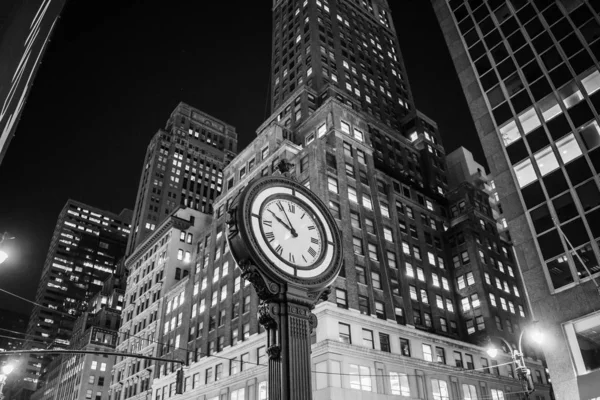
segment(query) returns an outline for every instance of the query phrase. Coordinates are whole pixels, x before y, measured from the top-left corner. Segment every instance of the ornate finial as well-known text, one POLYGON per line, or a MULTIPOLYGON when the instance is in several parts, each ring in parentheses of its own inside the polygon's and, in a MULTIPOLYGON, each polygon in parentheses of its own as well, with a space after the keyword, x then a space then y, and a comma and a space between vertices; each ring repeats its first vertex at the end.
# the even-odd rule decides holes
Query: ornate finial
POLYGON ((295 165, 284 159, 285 160, 282 160, 277 164, 277 168, 281 175, 282 175, 287 178, 291 179, 295 181, 296 179, 295 175, 294 170, 295 165))

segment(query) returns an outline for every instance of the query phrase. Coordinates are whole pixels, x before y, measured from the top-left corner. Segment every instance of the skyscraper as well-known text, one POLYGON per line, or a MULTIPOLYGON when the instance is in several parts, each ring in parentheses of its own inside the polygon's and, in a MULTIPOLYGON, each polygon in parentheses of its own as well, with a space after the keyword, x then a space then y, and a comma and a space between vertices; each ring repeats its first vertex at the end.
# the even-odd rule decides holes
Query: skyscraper
MULTIPOLYGON (((170 359, 185 360, 183 399, 266 399, 267 377, 266 336, 257 319, 258 299, 231 256, 226 240, 227 212, 235 198, 251 179, 278 172, 276 167, 282 159, 292 163, 296 179, 320 196, 329 206, 343 236, 344 265, 328 300, 315 307, 318 323, 313 333, 312 360, 314 399, 345 398, 385 398, 399 395, 416 398, 504 398, 522 390, 507 354, 493 360, 484 352, 491 333, 514 343, 516 334, 497 327, 488 295, 475 298, 472 287, 458 289, 460 275, 469 283, 478 274, 477 289, 498 294, 503 327, 508 318, 511 329, 527 325, 526 300, 513 293, 519 276, 511 276, 508 269, 478 261, 479 250, 514 269, 515 261, 497 230, 491 210, 482 210, 484 225, 459 227, 470 234, 469 245, 456 239, 450 246, 450 226, 447 170, 444 150, 435 123, 414 109, 386 1, 345 0, 274 1, 273 115, 257 129, 257 137, 223 169, 224 190, 214 203, 211 225, 194 229, 194 244, 190 272, 158 298, 148 291, 149 312, 137 308, 147 297, 130 299, 133 323, 125 334, 135 351, 155 351, 166 360, 149 369, 151 377, 131 359, 117 364, 113 375, 117 377, 111 399, 141 398, 167 399, 175 394, 175 368, 170 359), (506 283, 510 294, 497 288, 485 288, 484 271, 506 283), (135 331, 158 321, 154 346, 146 339, 147 331, 135 335, 135 331), (486 231, 478 244, 471 231, 486 231)), ((136 255, 134 274, 139 274, 139 286, 163 277, 149 266, 166 264, 162 250, 173 252, 181 245, 165 243, 156 232, 136 255)), ((536 378, 539 399, 549 399, 549 391, 541 362, 528 358, 527 364, 536 378)), ((477 216, 476 201, 486 208, 487 200, 478 186, 463 195, 471 201, 470 213, 477 216)), ((185 224, 170 230, 172 237, 187 238, 192 226, 185 224)))
POLYGON ((188 207, 206 213, 211 213, 213 200, 222 191, 222 171, 225 164, 234 157, 237 147, 237 136, 235 128, 184 103, 180 103, 172 113, 164 129, 159 130, 148 145, 140 180, 132 224, 132 232, 128 243, 127 254, 131 254, 138 245, 169 215, 179 206, 188 207))
MULTIPOLYGON (((26 343, 26 348, 39 348, 43 342, 46 347, 66 348, 70 343, 75 317, 87 304, 90 299, 102 286, 106 278, 115 272, 119 260, 124 256, 127 240, 130 230, 131 210, 124 209, 119 215, 92 207, 69 199, 59 215, 47 254, 35 299, 36 303, 45 307, 34 306, 27 328, 27 335, 32 341, 26 343)), ((51 358, 33 355, 20 361, 17 371, 22 382, 22 392, 19 398, 26 398, 23 394, 35 390, 40 376, 51 358)))
MULTIPOLYGON (((370 114, 388 126, 400 131, 401 121, 414 107, 413 101, 387 0, 325 1, 314 1, 304 0, 300 3, 291 1, 273 0, 273 41, 271 105, 273 113, 292 96, 298 88, 309 88, 319 94, 334 87, 351 107, 370 114)), ((282 122, 284 126, 295 126, 309 110, 314 111, 314 106, 303 99, 302 103, 289 105, 295 109, 282 122)))
POLYGON ((597 361, 600 345, 594 333, 600 329, 600 298, 596 283, 600 269, 600 192, 599 188, 600 158, 600 131, 598 113, 600 109, 600 32, 599 5, 597 1, 499 0, 484 2, 431 0, 454 62, 497 188, 505 222, 510 230, 535 319, 550 338, 542 346, 550 371, 557 398, 595 398, 599 392, 600 365, 597 361))
MULTIPOLYGON (((41 384, 38 390, 32 395, 31 400, 57 400, 62 399, 79 400, 96 399, 100 400, 107 397, 106 393, 110 383, 112 367, 116 357, 102 354, 72 354, 55 356, 48 366, 41 377, 41 384)), ((74 323, 73 332, 68 349, 101 352, 114 352, 117 341, 117 332, 120 325, 127 273, 122 259, 113 274, 109 275, 98 292, 89 300, 89 304, 86 310, 82 312, 74 323)))
POLYGON ((0 66, 0 165, 10 142, 15 133, 19 119, 48 42, 66 0, 17 0, 15 1, 3 1, 0 5, 0 58, 2 62, 0 66))

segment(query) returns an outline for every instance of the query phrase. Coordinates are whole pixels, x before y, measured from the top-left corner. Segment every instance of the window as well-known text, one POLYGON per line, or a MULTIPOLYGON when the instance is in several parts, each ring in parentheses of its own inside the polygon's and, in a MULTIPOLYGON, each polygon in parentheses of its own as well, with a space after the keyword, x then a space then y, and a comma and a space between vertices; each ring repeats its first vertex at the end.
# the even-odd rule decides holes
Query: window
POLYGON ((347 156, 351 157, 353 156, 352 152, 352 148, 350 144, 345 142, 343 142, 343 146, 344 154, 347 156))
POLYGON ((422 268, 418 267, 417 268, 417 277, 419 281, 425 282, 424 270, 422 268))
POLYGON ((350 186, 348 186, 348 199, 353 202, 356 203, 358 203, 357 194, 356 189, 350 186))
POLYGON ((552 148, 549 146, 535 153, 534 157, 538 166, 540 170, 541 176, 544 176, 558 168, 559 166, 558 162, 552 148))
POLYGON ((537 179, 536 174, 534 170, 530 159, 527 159, 519 163, 514 166, 514 170, 521 189, 537 179))
POLYGON ((356 270, 357 282, 362 284, 366 284, 366 277, 365 268, 360 266, 356 266, 355 268, 356 270))
POLYGON ((364 315, 370 315, 370 308, 369 301, 368 297, 360 295, 358 296, 359 304, 359 312, 364 315))
POLYGON ((380 202, 380 210, 383 217, 390 218, 389 210, 389 206, 388 204, 384 202, 380 202))
POLYGON ((411 357, 410 347, 410 343, 408 339, 400 338, 400 343, 401 353, 402 355, 407 357, 411 357))
POLYGON ((338 192, 339 194, 338 187, 338 182, 335 178, 328 176, 328 187, 329 191, 330 191, 337 194, 338 192))
POLYGON ((97 361, 92 361, 91 365, 91 369, 94 370, 98 369, 97 368, 97 361))
POLYGON ((392 233, 391 229, 384 227, 383 230, 384 234, 384 238, 388 241, 392 242, 392 243, 394 242, 392 233))
POLYGON ((473 362, 473 356, 469 354, 465 354, 465 360, 467 364, 467 366, 466 364, 467 369, 475 369, 475 365, 473 362))
POLYGON ((363 193, 362 198, 362 205, 366 208, 370 210, 372 210, 372 203, 371 196, 363 193))
POLYGON ((409 287, 410 297, 413 300, 418 301, 417 290, 415 286, 410 285, 409 287))
POLYGON ((444 303, 443 298, 439 295, 436 294, 436 304, 439 309, 443 310, 444 308, 444 303))
POLYGON ((445 357, 445 353, 444 349, 440 347, 436 347, 436 362, 443 364, 447 363, 446 362, 445 357))
POLYGON ((391 388, 391 395, 411 396, 409 383, 407 374, 392 372, 389 373, 391 388))
POLYGON ((360 164, 366 165, 366 155, 362 150, 358 150, 358 148, 356 151, 357 155, 357 159, 360 164))
POLYGON ((457 351, 454 351, 455 366, 461 368, 463 368, 464 367, 463 362, 462 353, 457 351))
POLYGON ((431 379, 433 398, 435 400, 449 400, 449 394, 447 384, 445 381, 436 379, 431 379))
POLYGON ((396 259, 396 254, 390 251, 387 251, 387 255, 388 265, 389 267, 395 269, 397 268, 396 259))
POLYGON ((363 335, 363 346, 368 348, 373 349, 375 348, 374 344, 373 331, 366 329, 362 329, 363 335))
POLYGON ((433 360, 432 346, 426 344, 422 344, 423 358, 425 361, 429 361, 432 362, 433 360))
POLYGON ((329 201, 329 207, 332 214, 334 218, 339 219, 341 219, 341 214, 340 205, 337 203, 333 201, 329 201))
POLYGON ((353 364, 349 364, 350 380, 350 385, 351 389, 361 390, 368 391, 372 391, 372 379, 369 367, 353 364))
POLYGON ((386 352, 391 352, 390 341, 390 337, 388 334, 380 333, 379 332, 380 350, 386 352))
POLYGON ((339 323, 339 328, 338 326, 339 332, 339 341, 345 343, 350 344, 352 343, 351 338, 351 336, 350 325, 345 324, 343 323, 339 323))
POLYGON ((380 274, 377 272, 371 272, 371 281, 373 288, 378 289, 382 289, 381 282, 380 274))
POLYGON ((325 134, 327 130, 325 122, 324 124, 320 125, 317 132, 319 138, 325 135, 325 134))
POLYGON ((600 354, 600 344, 598 340, 594 340, 593 336, 597 334, 600 330, 600 315, 596 314, 585 317, 569 323, 565 324, 565 329, 568 343, 574 362, 577 374, 581 376, 591 372, 600 370, 600 357, 597 356, 600 354))
POLYGON ((368 243, 368 246, 369 258, 374 261, 379 261, 378 255, 378 251, 376 245, 371 243, 368 243))
POLYGON ((344 290, 340 289, 336 289, 336 303, 338 307, 342 308, 346 308, 348 307, 347 298, 347 292, 344 290))
POLYGON ((364 251, 361 239, 357 237, 353 237, 353 249, 355 254, 360 255, 364 255, 364 251))
POLYGON ((376 313, 377 318, 385 320, 386 318, 384 303, 379 301, 375 301, 376 313))
POLYGON ((505 400, 504 394, 502 390, 498 389, 491 389, 492 400, 505 400))
POLYGON ((341 121, 341 128, 342 132, 347 133, 345 134, 350 134, 350 125, 347 123, 343 121, 341 121))
POLYGON ((476 388, 474 385, 462 384, 463 394, 464 396, 464 400, 478 400, 476 388))

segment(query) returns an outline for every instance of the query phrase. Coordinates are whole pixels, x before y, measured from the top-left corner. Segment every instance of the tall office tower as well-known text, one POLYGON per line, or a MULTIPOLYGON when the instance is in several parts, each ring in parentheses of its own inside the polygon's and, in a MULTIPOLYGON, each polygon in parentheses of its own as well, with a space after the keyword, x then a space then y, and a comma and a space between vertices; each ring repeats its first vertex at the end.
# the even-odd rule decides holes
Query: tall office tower
MULTIPOLYGON (((273 43, 271 101, 271 111, 275 111, 291 97, 295 97, 297 88, 306 87, 319 94, 326 90, 330 90, 354 108, 368 113, 389 127, 400 130, 402 119, 414 109, 414 105, 387 0, 362 0, 344 1, 340 0, 294 1, 273 0, 273 43)), ((295 126, 315 107, 304 94, 299 102, 284 109, 285 114, 294 107, 294 112, 282 119, 283 126, 295 126)))
MULTIPOLYGON (((118 261, 124 256, 127 240, 130 230, 131 210, 124 209, 119 215, 83 204, 69 199, 58 218, 43 268, 35 300, 44 307, 34 306, 27 329, 28 338, 34 338, 32 342, 26 342, 26 348, 40 348, 40 343, 45 343, 45 347, 65 348, 69 345, 74 326, 75 316, 87 305, 89 300, 101 287, 105 279, 115 272, 118 261)), ((39 379, 50 358, 33 356, 23 358, 16 371, 22 381, 22 391, 19 398, 27 398, 30 393, 35 390, 39 379)))
POLYGON ((553 1, 501 0, 482 2, 432 0, 471 110, 500 198, 506 221, 511 233, 533 312, 533 317, 551 338, 542 346, 552 376, 557 398, 595 398, 600 391, 600 365, 596 356, 600 346, 593 332, 600 330, 600 315, 594 311, 600 306, 600 296, 594 281, 598 280, 600 257, 600 192, 598 187, 600 168, 600 131, 598 115, 600 108, 600 39, 600 5, 595 0, 553 1))
MULTIPOLYGON (((107 399, 111 376, 112 367, 116 358, 112 355, 92 354, 55 356, 40 379, 42 382, 38 390, 31 396, 31 400, 58 400, 62 399, 79 400, 86 400, 91 399, 98 400, 107 399)), ((75 321, 69 349, 77 350, 114 352, 116 345, 121 313, 123 308, 127 273, 121 259, 114 273, 104 281, 101 289, 90 299, 88 308, 75 321)))
MULTIPOLYGON (((118 337, 117 351, 156 357, 166 352, 166 348, 174 349, 181 360, 181 348, 185 349, 189 315, 191 308, 191 296, 183 295, 191 286, 189 275, 193 272, 192 255, 196 241, 211 225, 212 217, 208 214, 187 207, 176 207, 134 251, 124 262, 129 273, 122 314, 123 318, 118 337), (169 338, 161 338, 161 333, 179 332, 169 338)), ((157 373, 156 362, 119 356, 114 365, 110 383, 111 399, 148 399, 153 379, 157 373)))
POLYGON ((0 165, 10 142, 15 133, 20 116, 50 37, 66 0, 14 0, 1 2, 0 7, 0 58, 2 62, 0 66, 0 165))
MULTIPOLYGON (((451 250, 452 264, 457 285, 456 289, 460 298, 460 307, 470 341, 478 341, 483 344, 489 337, 503 337, 516 348, 521 334, 521 326, 530 323, 529 319, 524 319, 527 306, 524 299, 524 292, 520 272, 515 263, 512 245, 505 228, 496 220, 500 218, 498 210, 500 205, 492 196, 494 183, 487 177, 484 167, 474 161, 472 154, 465 148, 461 147, 447 156, 448 173, 450 189, 447 195, 450 211, 450 229, 445 233, 451 250)), ((526 342, 526 354, 535 357, 539 353, 526 342)))
POLYGON ((128 243, 127 254, 131 254, 138 245, 166 218, 179 206, 188 207, 206 213, 211 213, 213 201, 222 190, 222 173, 224 165, 232 159, 237 149, 237 136, 235 128, 204 113, 184 103, 180 103, 172 113, 166 124, 165 129, 161 129, 152 139, 147 149, 138 190, 132 225, 132 232, 128 243))

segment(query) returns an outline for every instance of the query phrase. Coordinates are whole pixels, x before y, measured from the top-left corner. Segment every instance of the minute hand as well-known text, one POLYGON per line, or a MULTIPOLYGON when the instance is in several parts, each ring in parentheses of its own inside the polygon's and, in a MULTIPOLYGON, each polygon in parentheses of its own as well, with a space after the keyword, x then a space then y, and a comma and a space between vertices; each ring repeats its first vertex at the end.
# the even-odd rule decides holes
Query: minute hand
POLYGON ((291 232, 293 232, 293 229, 280 218, 272 211, 269 208, 268 210, 279 223, 280 223, 287 229, 291 232))
POLYGON ((281 204, 279 201, 279 206, 280 208, 283 212, 289 224, 291 232, 294 237, 296 237, 298 236, 290 221, 286 211, 285 210, 285 209, 281 204))

